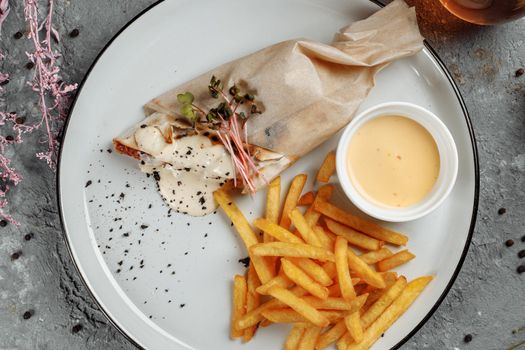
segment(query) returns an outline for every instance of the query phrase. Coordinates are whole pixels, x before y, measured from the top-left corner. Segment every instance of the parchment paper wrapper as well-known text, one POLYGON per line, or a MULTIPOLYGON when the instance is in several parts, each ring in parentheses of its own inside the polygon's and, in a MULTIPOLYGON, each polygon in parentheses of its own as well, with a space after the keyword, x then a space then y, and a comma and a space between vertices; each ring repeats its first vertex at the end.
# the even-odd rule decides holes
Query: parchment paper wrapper
POLYGON ((289 160, 287 166, 325 141, 350 122, 355 111, 374 85, 374 75, 387 64, 397 59, 415 54, 423 48, 423 40, 417 25, 415 9, 409 7, 401 0, 396 0, 366 19, 352 24, 340 30, 331 45, 301 39, 284 41, 223 65, 206 73, 151 100, 144 107, 147 116, 157 111, 178 116, 179 106, 176 95, 188 91, 193 92, 197 105, 212 108, 218 101, 210 97, 207 87, 212 74, 223 81, 225 86, 237 84, 245 91, 253 92, 263 104, 263 113, 250 118, 247 125, 249 143, 283 155, 289 160))

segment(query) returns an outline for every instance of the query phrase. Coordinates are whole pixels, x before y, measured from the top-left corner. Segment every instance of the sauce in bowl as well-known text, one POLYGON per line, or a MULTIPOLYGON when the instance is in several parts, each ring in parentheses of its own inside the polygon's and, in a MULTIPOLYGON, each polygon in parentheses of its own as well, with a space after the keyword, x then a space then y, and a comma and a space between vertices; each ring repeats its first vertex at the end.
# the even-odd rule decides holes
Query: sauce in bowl
POLYGON ((388 115, 374 118, 363 124, 355 133, 349 142, 346 163, 348 173, 353 184, 363 197, 381 206, 399 208, 412 206, 425 198, 432 190, 440 172, 440 154, 434 138, 421 124, 409 118, 395 115, 388 115))

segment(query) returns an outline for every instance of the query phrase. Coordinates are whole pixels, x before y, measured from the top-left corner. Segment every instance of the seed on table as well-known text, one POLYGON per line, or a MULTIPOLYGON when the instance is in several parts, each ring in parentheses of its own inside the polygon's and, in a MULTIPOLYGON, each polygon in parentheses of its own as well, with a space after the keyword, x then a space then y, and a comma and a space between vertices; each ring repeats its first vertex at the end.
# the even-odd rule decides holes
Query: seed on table
POLYGON ((5 220, 0 220, 0 227, 4 227, 7 226, 7 221, 5 220))
POLYGON ((29 70, 30 70, 34 68, 34 64, 33 62, 29 62, 24 66, 29 70))
POLYGON ((506 208, 503 208, 503 207, 499 209, 498 212, 499 215, 502 215, 506 213, 506 208))
POLYGON ((79 33, 79 29, 76 28, 72 30, 69 34, 70 37, 73 38, 78 37, 79 33))
POLYGON ((4 86, 8 84, 9 83, 9 79, 7 79, 3 80, 1 83, 0 81, 0 86, 4 86))
POLYGON ((511 239, 509 239, 505 241, 505 245, 508 247, 510 247, 514 245, 514 241, 511 239))
POLYGON ((517 71, 516 69, 515 76, 518 77, 522 76, 525 72, 525 70, 523 68, 519 68, 517 71))
POLYGON ((8 141, 14 141, 14 137, 12 135, 8 135, 4 138, 8 141))
POLYGON ((15 123, 21 125, 19 124, 24 124, 25 122, 25 118, 23 117, 18 117, 15 119, 15 123))
POLYGON ((519 274, 520 272, 520 274, 525 272, 525 265, 521 265, 519 266, 518 266, 517 271, 519 274))
POLYGON ((525 258, 525 250, 522 250, 518 252, 518 257, 521 258, 525 258))
POLYGON ((76 324, 76 325, 72 327, 72 333, 77 333, 83 329, 83 326, 80 324, 76 324))
POLYGON ((23 318, 25 320, 27 320, 31 318, 34 313, 34 311, 33 310, 29 310, 25 312, 24 311, 23 318))
POLYGON ((11 260, 15 260, 19 259, 22 254, 22 252, 20 251, 16 251, 18 252, 14 252, 11 256, 11 260))
POLYGON ((19 31, 17 32, 12 36, 16 39, 17 39, 17 40, 22 38, 23 37, 23 33, 19 31))
POLYGON ((525 242, 525 235, 521 237, 521 241, 524 242, 525 242))
POLYGON ((467 334, 466 336, 465 334, 464 341, 466 343, 468 343, 472 341, 473 337, 471 334, 467 334))

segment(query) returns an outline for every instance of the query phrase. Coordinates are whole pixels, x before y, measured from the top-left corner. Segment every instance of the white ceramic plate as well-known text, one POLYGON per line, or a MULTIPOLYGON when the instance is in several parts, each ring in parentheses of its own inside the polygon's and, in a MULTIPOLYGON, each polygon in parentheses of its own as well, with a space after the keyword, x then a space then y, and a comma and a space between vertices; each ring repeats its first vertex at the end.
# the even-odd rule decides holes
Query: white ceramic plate
MULTIPOLYGON (((193 218, 168 212, 156 190, 153 181, 140 173, 134 160, 110 152, 112 138, 142 118, 141 105, 158 94, 222 63, 285 39, 303 37, 328 42, 340 27, 369 15, 379 8, 367 0, 243 0, 172 0, 157 3, 128 24, 108 45, 91 68, 78 94, 68 122, 61 153, 58 185, 62 220, 71 254, 85 283, 109 319, 136 344, 147 349, 281 349, 288 327, 274 326, 264 329, 247 345, 232 341, 228 337, 232 276, 245 270, 238 260, 248 255, 228 222, 220 212, 201 218, 193 218)), ((417 259, 398 270, 410 278, 433 273, 436 278, 414 304, 374 346, 375 350, 396 348, 408 339, 436 309, 456 277, 470 241, 477 207, 478 175, 475 144, 468 116, 454 83, 433 52, 428 48, 416 56, 394 63, 377 76, 377 85, 360 109, 385 101, 408 101, 428 108, 441 118, 453 134, 458 147, 460 166, 456 185, 448 200, 431 215, 410 223, 387 225, 410 235, 409 248, 417 254, 417 259)), ((337 136, 283 173, 284 185, 295 173, 304 172, 313 175, 327 151, 335 147, 337 136)), ((240 206, 251 220, 262 214, 264 192, 253 197, 237 198, 240 206)))

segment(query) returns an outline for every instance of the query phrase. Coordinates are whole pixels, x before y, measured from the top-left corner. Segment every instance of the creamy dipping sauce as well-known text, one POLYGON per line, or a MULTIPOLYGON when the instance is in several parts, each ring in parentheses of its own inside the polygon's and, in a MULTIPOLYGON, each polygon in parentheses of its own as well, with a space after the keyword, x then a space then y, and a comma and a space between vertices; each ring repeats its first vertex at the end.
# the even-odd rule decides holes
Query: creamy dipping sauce
POLYGON ((435 141, 431 134, 421 125, 411 119, 400 116, 381 116, 368 121, 357 130, 350 142, 347 157, 347 166, 352 182, 363 196, 380 205, 390 207, 408 207, 421 201, 432 189, 438 177, 440 169, 440 155, 435 141))
POLYGON ((233 178, 234 174, 230 156, 222 145, 213 145, 208 137, 200 135, 188 136, 173 140, 169 144, 165 139, 161 131, 156 126, 145 126, 138 129, 135 133, 135 141, 142 151, 151 156, 147 159, 142 161, 140 166, 142 171, 152 175, 156 179, 160 194, 169 206, 179 212, 195 216, 206 215, 217 208, 213 197, 213 192, 223 186, 225 182, 233 178))

